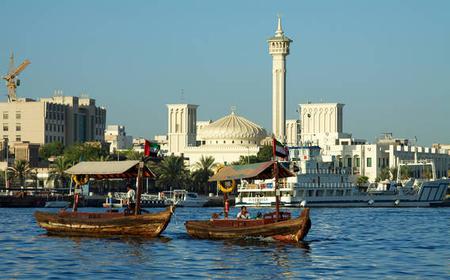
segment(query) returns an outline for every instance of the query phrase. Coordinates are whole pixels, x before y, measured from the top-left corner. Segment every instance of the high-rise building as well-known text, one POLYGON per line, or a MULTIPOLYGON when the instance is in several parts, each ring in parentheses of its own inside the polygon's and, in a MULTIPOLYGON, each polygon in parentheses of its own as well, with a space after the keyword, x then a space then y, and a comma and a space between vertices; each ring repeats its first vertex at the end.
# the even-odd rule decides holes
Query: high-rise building
POLYGON ((269 51, 273 58, 273 63, 272 74, 273 78, 272 85, 273 96, 272 111, 272 123, 274 136, 281 142, 286 142, 286 135, 285 131, 286 127, 286 74, 286 56, 289 55, 289 47, 292 40, 286 36, 284 34, 281 23, 281 19, 279 16, 278 20, 278 24, 275 36, 268 39, 269 51))
POLYGON ((0 117, 2 138, 7 139, 11 145, 25 141, 37 144, 44 144, 58 141, 66 145, 70 145, 77 142, 94 141, 103 141, 106 121, 106 108, 95 106, 95 100, 90 98, 82 98, 71 96, 55 96, 50 98, 43 98, 37 101, 29 98, 21 98, 11 102, 0 102, 0 117))

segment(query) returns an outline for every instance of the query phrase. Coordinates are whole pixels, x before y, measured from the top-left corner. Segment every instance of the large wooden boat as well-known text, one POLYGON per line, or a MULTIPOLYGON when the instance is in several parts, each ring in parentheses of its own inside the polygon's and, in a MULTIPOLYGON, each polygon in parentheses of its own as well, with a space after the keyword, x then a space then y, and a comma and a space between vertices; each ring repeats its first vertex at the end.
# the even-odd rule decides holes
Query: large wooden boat
POLYGON ((156 213, 143 214, 139 215, 120 213, 90 213, 62 211, 55 213, 36 211, 34 215, 38 223, 42 228, 46 229, 49 234, 79 236, 120 236, 129 235, 147 237, 157 237, 165 230, 170 221, 173 211, 173 207, 171 206, 164 211, 156 213))
MULTIPOLYGON (((296 218, 291 218, 291 214, 287 212, 280 212, 279 205, 279 193, 277 185, 278 178, 283 178, 295 175, 275 160, 266 162, 246 165, 226 166, 220 170, 210 178, 210 181, 217 181, 219 187, 224 193, 224 219, 217 219, 218 215, 209 220, 198 220, 188 221, 184 224, 189 235, 196 238, 209 239, 230 239, 254 237, 270 237, 277 240, 289 242, 301 242, 308 233, 311 226, 311 222, 308 208, 304 209, 301 215, 296 218), (229 211, 228 206, 227 193, 231 192, 236 184, 235 180, 246 179, 250 180, 255 179, 267 179, 274 178, 274 189, 277 194, 276 201, 276 211, 265 215, 260 219, 229 219, 228 216, 229 211), (222 185, 223 180, 230 182, 228 187, 222 185)), ((274 159, 276 159, 275 146, 275 139, 274 142, 274 159)))
POLYGON ((104 213, 94 212, 78 212, 77 207, 78 197, 75 195, 73 211, 62 211, 55 213, 36 211, 35 215, 38 225, 47 230, 49 234, 61 235, 92 236, 139 236, 148 238, 159 236, 165 229, 169 223, 174 210, 172 206, 161 212, 157 213, 141 214, 140 201, 143 177, 154 177, 153 172, 145 166, 143 161, 124 161, 114 162, 110 162, 81 162, 67 170, 66 173, 76 176, 74 180, 79 185, 87 183, 89 179, 118 178, 137 178, 136 205, 134 209, 128 209, 122 213, 112 211, 104 213))
POLYGON ((280 212, 280 217, 277 221, 275 213, 268 213, 261 219, 215 219, 199 221, 189 221, 185 224, 188 234, 195 238, 208 239, 235 239, 249 237, 270 237, 279 241, 294 242, 302 241, 307 234, 311 226, 311 221, 309 217, 309 209, 304 209, 300 216, 296 218, 291 218, 289 212, 280 212))

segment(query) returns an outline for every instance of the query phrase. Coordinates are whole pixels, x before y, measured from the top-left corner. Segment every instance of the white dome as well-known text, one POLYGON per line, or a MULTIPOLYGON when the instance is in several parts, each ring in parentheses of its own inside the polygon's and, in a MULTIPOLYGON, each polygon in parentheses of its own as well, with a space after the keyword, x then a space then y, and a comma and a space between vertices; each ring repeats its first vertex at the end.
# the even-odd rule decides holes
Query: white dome
POLYGON ((267 135, 265 129, 254 123, 242 117, 238 116, 233 112, 231 114, 220 119, 200 129, 199 132, 204 140, 213 140, 236 139, 257 141, 257 143, 267 135))

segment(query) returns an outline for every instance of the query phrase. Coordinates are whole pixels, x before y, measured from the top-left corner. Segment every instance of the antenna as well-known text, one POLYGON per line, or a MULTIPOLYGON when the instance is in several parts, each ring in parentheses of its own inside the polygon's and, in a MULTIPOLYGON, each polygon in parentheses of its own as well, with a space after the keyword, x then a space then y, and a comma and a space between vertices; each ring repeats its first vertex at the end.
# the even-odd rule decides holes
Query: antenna
POLYGON ((184 89, 181 89, 180 96, 181 103, 184 103, 184 99, 185 101, 184 96, 184 89))

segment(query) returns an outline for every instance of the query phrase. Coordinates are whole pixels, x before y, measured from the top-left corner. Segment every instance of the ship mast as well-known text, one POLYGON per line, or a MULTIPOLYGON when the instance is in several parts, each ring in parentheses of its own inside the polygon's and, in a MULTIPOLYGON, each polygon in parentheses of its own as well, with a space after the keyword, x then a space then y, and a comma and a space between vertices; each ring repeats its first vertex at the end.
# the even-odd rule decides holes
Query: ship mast
POLYGON ((280 192, 278 188, 278 163, 276 155, 276 141, 274 137, 273 139, 273 161, 274 167, 273 165, 274 179, 274 187, 276 202, 276 216, 277 222, 280 218, 280 192))

